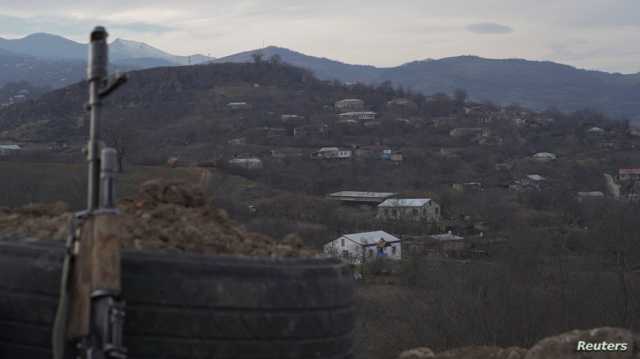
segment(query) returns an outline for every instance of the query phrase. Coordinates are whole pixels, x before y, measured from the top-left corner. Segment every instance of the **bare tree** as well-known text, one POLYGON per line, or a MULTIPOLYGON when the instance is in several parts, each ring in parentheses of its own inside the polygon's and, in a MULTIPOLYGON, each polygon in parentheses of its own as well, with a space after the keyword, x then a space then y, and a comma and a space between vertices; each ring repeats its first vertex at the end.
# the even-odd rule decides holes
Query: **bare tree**
POLYGON ((132 127, 127 120, 121 118, 116 121, 105 121, 103 132, 104 139, 107 145, 116 149, 117 153, 118 167, 121 173, 124 169, 123 165, 125 158, 130 155, 133 145, 134 147, 135 134, 132 127))

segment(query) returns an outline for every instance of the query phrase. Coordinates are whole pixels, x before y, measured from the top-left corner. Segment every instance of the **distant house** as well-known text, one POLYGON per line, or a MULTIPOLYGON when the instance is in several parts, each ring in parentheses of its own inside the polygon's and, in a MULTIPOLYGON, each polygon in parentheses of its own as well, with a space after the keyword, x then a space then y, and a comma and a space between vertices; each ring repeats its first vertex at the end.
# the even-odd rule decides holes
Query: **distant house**
POLYGON ((23 94, 20 94, 12 96, 12 99, 14 103, 18 103, 26 101, 27 97, 23 94))
POLYGON ((440 206, 434 201, 428 198, 417 198, 413 199, 387 199, 378 206, 378 211, 377 218, 383 220, 409 220, 416 221, 437 222, 440 220, 441 216, 440 206))
POLYGON ((552 161, 557 159, 557 157, 555 154, 547 152, 539 152, 541 153, 537 153, 532 156, 533 159, 539 162, 547 162, 552 161))
POLYGON ((601 135, 606 133, 607 132, 603 129, 599 127, 590 127, 586 132, 593 135, 601 135))
POLYGON ((22 150, 22 148, 20 145, 12 144, 3 144, 5 145, 0 145, 0 155, 7 155, 22 150))
POLYGON ((464 250, 467 246, 465 242, 463 237, 455 235, 450 231, 447 233, 441 234, 431 235, 426 239, 434 244, 436 244, 431 247, 438 250, 446 255, 456 251, 464 250))
POLYGON ((524 118, 517 117, 515 118, 513 118, 512 121, 516 126, 522 126, 526 124, 526 120, 522 119, 524 118))
POLYGON ((400 261, 402 257, 402 248, 400 239, 384 231, 372 231, 359 233, 345 234, 324 245, 324 252, 328 254, 342 258, 354 264, 359 264, 365 261, 372 260, 377 257, 382 257, 400 261))
POLYGON ((592 191, 588 192, 578 192, 577 197, 578 202, 583 202, 589 200, 596 200, 605 198, 605 196, 603 192, 599 191, 592 191))
POLYGON ((321 147, 318 151, 311 154, 311 157, 315 159, 348 159, 352 157, 352 150, 347 150, 341 149, 337 147, 321 147))
POLYGON ((550 118, 531 118, 533 119, 528 119, 526 123, 528 125, 526 126, 537 128, 543 127, 547 127, 554 123, 556 119, 550 118))
POLYGON ((297 157, 301 157, 303 154, 302 150, 293 148, 289 149, 290 148, 281 148, 277 149, 270 150, 272 157, 281 159, 286 158, 297 157))
POLYGON ((235 167, 242 168, 250 170, 258 170, 263 168, 263 164, 261 160, 258 158, 235 158, 229 161, 230 165, 235 167))
POLYGON ((483 115, 486 111, 486 109, 482 106, 465 106, 464 109, 465 115, 474 116, 483 115))
POLYGON ((240 137, 242 138, 235 138, 228 141, 228 144, 233 145, 245 145, 246 143, 246 138, 244 137, 240 137))
POLYGON ((263 128, 264 134, 264 136, 268 138, 277 137, 283 137, 288 135, 288 130, 284 128, 274 127, 265 127, 263 128))
POLYGON ((231 102, 226 105, 227 107, 228 108, 232 110, 242 110, 251 109, 251 105, 245 102, 231 102))
POLYGON ((364 110, 364 101, 359 99, 345 99, 335 102, 334 107, 337 112, 338 112, 360 111, 364 110))
POLYGON ((375 159, 380 158, 380 154, 382 149, 378 146, 356 146, 354 150, 354 156, 361 158, 366 158, 375 159))
POLYGON ((618 174, 618 180, 621 181, 640 181, 640 168, 628 168, 626 169, 619 169, 618 174))
POLYGON ((407 107, 412 108, 417 106, 414 101, 404 98, 396 98, 392 100, 387 102, 387 106, 392 108, 395 107, 407 107))
POLYGON ((294 137, 317 136, 323 136, 327 135, 328 131, 328 126, 324 124, 318 125, 309 125, 297 127, 294 128, 294 137))
POLYGON ((392 121, 396 121, 394 122, 405 125, 409 125, 413 123, 412 122, 410 119, 406 118, 396 118, 392 121))
POLYGON ((515 182, 508 187, 512 190, 518 191, 531 190, 541 190, 543 185, 546 181, 546 178, 540 175, 536 174, 530 174, 521 179, 514 181, 515 182))
POLYGON ((628 131, 629 135, 636 137, 640 137, 640 123, 638 122, 632 122, 629 124, 629 128, 628 131))
POLYGON ((456 128, 452 130, 451 130, 449 134, 452 137, 458 138, 461 137, 466 137, 480 135, 487 131, 486 130, 482 128, 456 128))
POLYGON ((470 247, 470 244, 466 242, 462 236, 455 235, 450 231, 447 233, 430 235, 426 236, 411 237, 407 237, 404 242, 405 256, 429 256, 452 257, 458 257, 464 251, 470 247))
POLYGON ((281 120, 285 121, 290 120, 304 119, 304 117, 296 114, 282 114, 281 116, 281 120))
POLYGON ((372 111, 352 111, 350 112, 346 112, 338 114, 339 119, 342 120, 346 120, 367 121, 371 121, 376 119, 377 113, 372 111))
POLYGON ((403 153, 398 151, 394 151, 390 149, 384 149, 382 153, 382 159, 394 162, 402 162, 403 160, 403 153))
POLYGON ((396 195, 396 193, 380 192, 372 192, 350 191, 342 191, 338 192, 332 193, 327 196, 330 199, 337 200, 344 203, 369 204, 373 204, 377 205, 381 203, 388 198, 396 195))
POLYGON ((171 156, 173 157, 169 157, 167 161, 167 165, 172 168, 174 168, 178 166, 179 161, 179 157, 171 156))
POLYGON ((296 114, 284 114, 282 115, 281 116, 281 120, 282 122, 291 123, 298 123, 304 121, 304 117, 296 114))

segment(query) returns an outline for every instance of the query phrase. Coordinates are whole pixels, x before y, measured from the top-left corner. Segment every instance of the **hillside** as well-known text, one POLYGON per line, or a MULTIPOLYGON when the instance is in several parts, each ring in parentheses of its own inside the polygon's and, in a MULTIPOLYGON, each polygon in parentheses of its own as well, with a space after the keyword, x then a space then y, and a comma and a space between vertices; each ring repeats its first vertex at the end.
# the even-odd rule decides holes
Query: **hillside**
POLYGON ((464 56, 412 62, 395 67, 387 68, 346 64, 323 58, 306 55, 286 49, 273 47, 244 52, 219 59, 215 62, 252 62, 252 55, 257 52, 263 53, 267 59, 276 54, 285 62, 311 70, 319 78, 329 80, 337 79, 346 82, 359 82, 374 84, 390 81, 396 86, 400 86, 429 95, 439 92, 452 93, 456 88, 465 89, 471 98, 477 101, 489 101, 503 105, 518 104, 540 110, 554 107, 564 111, 573 111, 588 108, 603 111, 613 116, 627 116, 636 118, 640 112, 640 74, 624 75, 578 69, 570 66, 549 62, 530 61, 519 59, 487 59, 474 56, 464 56))
POLYGON ((33 86, 58 88, 63 87, 81 80, 85 76, 86 66, 83 62, 70 60, 47 60, 25 55, 16 54, 9 51, 0 49, 0 87, 11 82, 27 82, 33 86))
MULTIPOLYGON (((588 167, 590 175, 565 183, 574 191, 602 187, 601 171, 615 171, 616 165, 635 157, 631 153, 608 151, 607 147, 632 150, 634 144, 623 124, 591 112, 580 112, 569 115, 555 112, 538 112, 516 107, 503 108, 464 102, 445 96, 428 97, 408 94, 387 86, 342 85, 318 80, 301 68, 268 62, 241 64, 229 63, 184 67, 158 68, 132 72, 129 83, 108 100, 104 114, 105 141, 126 149, 127 161, 139 164, 161 164, 173 156, 189 163, 227 160, 236 156, 256 156, 265 160, 265 169, 259 176, 269 184, 281 188, 295 188, 302 192, 317 194, 346 187, 367 189, 404 191, 474 181, 490 183, 494 187, 508 185, 515 174, 495 171, 495 165, 503 163, 519 164, 518 176, 537 173, 543 176, 562 177, 566 180, 575 174, 574 161, 578 158, 594 160, 588 167), (377 119, 372 121, 340 121, 332 104, 344 98, 358 98, 364 101, 366 109, 377 112, 377 119), (356 162, 320 162, 308 160, 313 152, 325 146, 340 146, 363 154, 356 162), (525 159, 537 152, 553 152, 563 157, 556 168, 531 166, 525 159), (403 152, 406 160, 403 166, 377 161, 383 148, 403 152), (295 135, 295 129, 326 128, 310 135, 295 135), (247 102, 249 108, 235 111, 226 105, 232 102, 247 102), (605 134, 597 138, 586 131, 595 126, 602 128, 605 134), (407 98, 407 106, 390 105, 389 100, 407 98), (283 114, 299 114, 295 124, 283 119, 283 114), (561 168, 567 171, 553 172, 561 168)), ((0 140, 38 145, 64 143, 76 149, 84 144, 88 130, 84 106, 87 94, 86 83, 80 83, 44 95, 37 100, 13 105, 0 110, 0 140)), ((80 152, 65 152, 58 155, 78 159, 80 152)))
MULTIPOLYGON (((119 194, 128 193, 132 184, 151 175, 182 178, 205 189, 215 204, 247 230, 279 239, 296 232, 306 245, 317 249, 344 234, 384 229, 411 245, 432 234, 451 232, 464 237, 469 249, 457 254, 428 255, 402 250, 403 261, 389 270, 374 261, 366 268, 357 293, 356 358, 391 358, 403 350, 427 344, 435 351, 476 344, 530 347, 541 338, 573 328, 638 326, 637 281, 630 276, 639 264, 638 205, 607 195, 603 173, 616 174, 619 168, 634 168, 640 164, 640 139, 623 123, 589 111, 568 114, 552 111, 539 112, 516 106, 500 107, 442 95, 428 97, 404 92, 389 86, 346 85, 315 79, 308 71, 275 61, 231 63, 153 69, 131 72, 129 82, 104 105, 103 140, 125 154, 119 194), (387 221, 376 218, 377 207, 348 205, 325 196, 336 191, 396 192, 402 198, 431 198, 442 207, 442 220, 438 223, 404 220, 387 221), (364 110, 376 111, 376 119, 346 121, 336 113, 336 100, 361 98, 364 110), (317 155, 321 147, 335 147, 352 153, 347 159, 322 158, 317 155), (240 168, 231 161, 248 157, 260 160, 260 168, 240 168), (602 191, 600 198, 584 199, 578 193, 602 191), (553 153, 555 159, 540 161, 535 155, 541 152, 553 153), (386 149, 401 157, 395 160, 383 158, 386 149), (247 106, 227 106, 231 102, 245 102, 247 106)), ((86 143, 86 83, 79 83, 0 110, 0 143, 19 143, 22 152, 4 155, 0 163, 1 180, 0 206, 16 206, 42 200, 64 200, 77 209, 84 205, 86 167, 80 148, 86 143)))
POLYGON ((462 56, 429 61, 419 61, 403 65, 397 68, 385 70, 380 77, 424 93, 432 93, 440 91, 451 93, 457 88, 465 89, 473 99, 480 101, 489 101, 504 105, 515 103, 535 109, 556 108, 567 111, 572 111, 588 108, 603 111, 615 116, 621 115, 636 116, 640 108, 640 82, 631 75, 610 74, 603 72, 583 70, 551 62, 541 62, 516 59, 494 60, 471 56, 462 56))

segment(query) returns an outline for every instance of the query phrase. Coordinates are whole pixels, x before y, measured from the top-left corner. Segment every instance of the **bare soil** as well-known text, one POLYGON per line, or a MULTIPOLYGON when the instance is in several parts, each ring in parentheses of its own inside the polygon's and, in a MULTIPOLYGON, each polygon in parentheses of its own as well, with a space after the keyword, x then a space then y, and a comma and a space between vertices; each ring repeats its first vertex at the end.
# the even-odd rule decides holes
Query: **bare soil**
MULTIPOLYGON (((303 247, 302 241, 297 235, 290 235, 278 241, 264 235, 248 232, 229 219, 225 211, 219 209, 206 199, 199 187, 182 182, 159 180, 153 180, 143 183, 137 196, 121 200, 118 205, 121 215, 123 234, 122 242, 124 248, 137 249, 170 250, 217 255, 273 256, 282 257, 303 257, 316 256, 317 252, 303 247)), ((61 202, 47 204, 36 204, 14 209, 0 208, 0 239, 14 239, 63 240, 67 239, 69 222, 72 215, 67 206, 61 202)))

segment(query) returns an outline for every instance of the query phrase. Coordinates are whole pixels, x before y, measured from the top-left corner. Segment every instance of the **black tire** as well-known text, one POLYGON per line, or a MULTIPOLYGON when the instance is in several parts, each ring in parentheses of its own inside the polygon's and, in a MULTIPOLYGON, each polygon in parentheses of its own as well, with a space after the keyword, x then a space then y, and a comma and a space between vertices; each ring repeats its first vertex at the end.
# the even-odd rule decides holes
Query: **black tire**
MULTIPOLYGON (((332 258, 298 258, 290 259, 235 257, 217 257, 180 254, 165 254, 135 251, 123 253, 123 294, 128 306, 124 335, 130 359, 234 358, 271 359, 336 359, 351 358, 354 318, 352 277, 347 266, 332 258)), ((56 311, 63 256, 62 243, 37 242, 29 243, 0 241, 0 359, 51 358, 51 331, 56 311)))

